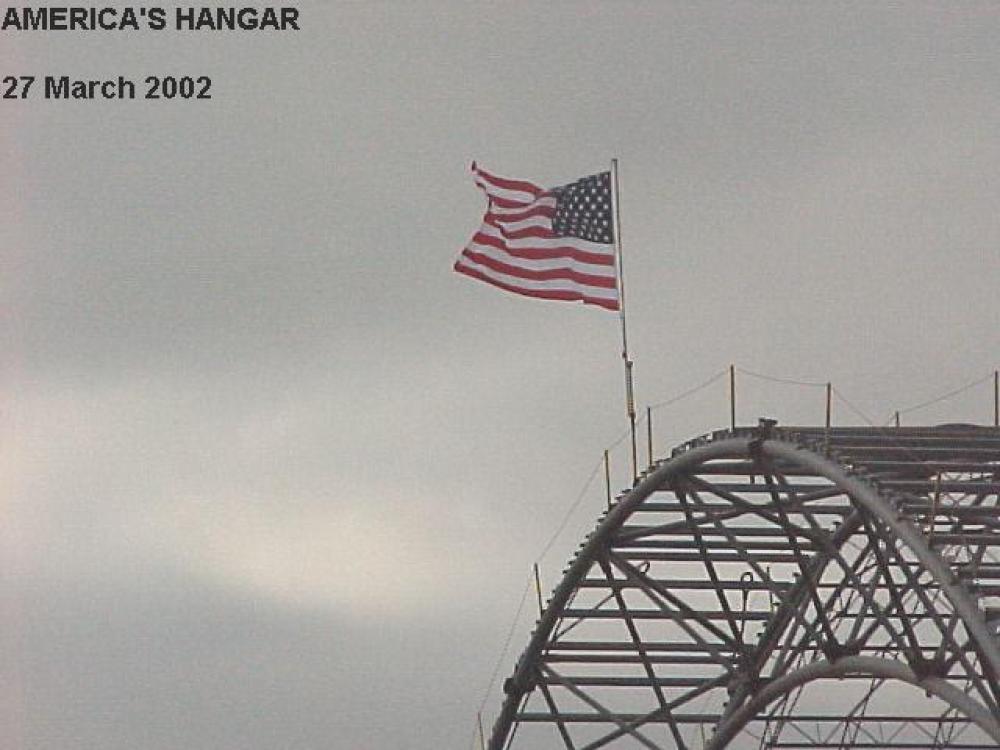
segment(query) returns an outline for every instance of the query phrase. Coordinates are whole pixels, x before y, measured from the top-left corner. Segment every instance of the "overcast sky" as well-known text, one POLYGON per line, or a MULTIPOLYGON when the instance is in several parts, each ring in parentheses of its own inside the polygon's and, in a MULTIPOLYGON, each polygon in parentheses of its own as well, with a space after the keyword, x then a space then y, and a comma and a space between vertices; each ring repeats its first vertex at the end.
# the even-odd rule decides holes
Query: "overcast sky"
MULTIPOLYGON (((1000 7, 995 3, 305 3, 299 34, 7 33, 0 38, 2 75, 211 75, 214 99, 206 102, 0 102, 0 254, 0 468, 0 745, 21 750, 246 750, 470 746, 476 715, 531 569, 625 422, 618 318, 598 308, 518 298, 453 273, 450 265, 481 219, 483 200, 467 171, 472 158, 499 174, 557 186, 620 161, 629 330, 640 408, 669 399, 735 364, 744 370, 793 380, 832 382, 846 400, 834 403, 834 423, 883 422, 893 413, 986 377, 997 367, 1000 222, 1000 7)), ((823 388, 777 384, 739 373, 739 422, 771 415, 786 424, 823 420, 823 388)), ((724 379, 654 415, 656 452, 729 422, 724 379)), ((540 562, 546 591, 604 505, 600 475, 540 562)), ((904 414, 905 424, 992 420, 992 385, 985 380, 952 399, 904 414)), ((508 675, 531 627, 531 593, 499 673, 508 675)), ((626 484, 623 444, 613 451, 617 489, 626 484)), ((487 724, 500 704, 495 689, 485 703, 487 724)))

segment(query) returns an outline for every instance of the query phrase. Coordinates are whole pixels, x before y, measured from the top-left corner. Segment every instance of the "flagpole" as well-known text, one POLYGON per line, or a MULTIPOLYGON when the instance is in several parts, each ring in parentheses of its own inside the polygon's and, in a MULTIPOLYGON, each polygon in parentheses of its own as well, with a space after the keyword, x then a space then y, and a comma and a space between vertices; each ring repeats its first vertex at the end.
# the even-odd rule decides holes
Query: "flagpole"
POLYGON ((632 364, 628 352, 623 261, 620 225, 620 214, 618 168, 618 158, 612 158, 611 165, 612 195, 615 251, 617 258, 617 276, 622 339, 622 357, 625 370, 626 410, 630 425, 632 471, 634 480, 638 477, 637 462, 636 418, 632 364))

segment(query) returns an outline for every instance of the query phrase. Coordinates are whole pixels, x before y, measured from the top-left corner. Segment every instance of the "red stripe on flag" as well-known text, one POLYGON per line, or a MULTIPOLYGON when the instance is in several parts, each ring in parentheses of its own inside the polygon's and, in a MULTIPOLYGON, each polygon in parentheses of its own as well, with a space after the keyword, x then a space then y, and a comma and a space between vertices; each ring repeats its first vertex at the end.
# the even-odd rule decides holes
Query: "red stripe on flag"
POLYGON ((508 222, 497 221, 488 214, 483 223, 493 227, 497 230, 505 237, 512 239, 533 238, 548 239, 559 240, 558 236, 553 232, 550 225, 531 224, 522 228, 514 229, 510 227, 508 222))
POLYGON ((508 209, 522 209, 527 208, 533 205, 536 201, 517 201, 503 198, 493 195, 488 195, 491 206, 508 209))
POLYGON ((528 181, 518 180, 499 177, 485 171, 478 167, 474 168, 475 173, 486 181, 502 189, 528 192, 532 194, 537 198, 545 192, 544 189, 528 181))
POLYGON ((587 296, 578 291, 562 290, 539 290, 516 286, 500 281, 457 262, 454 267, 455 271, 490 284, 499 288, 525 296, 551 300, 572 301, 579 301, 585 304, 592 304, 610 310, 617 311, 619 308, 617 300, 592 297, 587 296))
POLYGON ((568 245, 552 247, 512 247, 501 238, 481 232, 477 232, 472 239, 473 243, 491 246, 506 252, 513 256, 536 260, 552 258, 564 258, 594 265, 614 266, 614 257, 612 253, 596 253, 568 245))
POLYGON ((485 216, 486 221, 493 223, 495 222, 510 223, 529 220, 534 218, 551 221, 555 214, 555 208, 551 206, 533 204, 521 211, 512 211, 504 213, 499 213, 489 210, 485 216))
POLYGON ((539 270, 527 268, 523 266, 509 264, 467 248, 462 255, 477 264, 487 267, 504 274, 530 280, 568 280, 587 286, 598 288, 615 289, 616 283, 615 278, 610 276, 601 276, 580 272, 570 268, 560 268, 539 270))

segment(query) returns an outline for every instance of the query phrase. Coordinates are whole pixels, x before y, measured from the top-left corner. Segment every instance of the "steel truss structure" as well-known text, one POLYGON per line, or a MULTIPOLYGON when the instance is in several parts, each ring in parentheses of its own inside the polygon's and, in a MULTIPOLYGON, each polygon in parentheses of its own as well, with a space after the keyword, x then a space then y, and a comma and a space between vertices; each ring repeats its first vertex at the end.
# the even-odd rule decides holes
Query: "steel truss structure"
POLYGON ((712 433, 683 445, 651 469, 610 507, 571 561, 504 689, 506 698, 489 740, 489 749, 560 747, 578 750, 602 747, 693 748, 1000 748, 1000 557, 1000 429, 961 425, 919 428, 785 428, 763 419, 758 427, 712 433))

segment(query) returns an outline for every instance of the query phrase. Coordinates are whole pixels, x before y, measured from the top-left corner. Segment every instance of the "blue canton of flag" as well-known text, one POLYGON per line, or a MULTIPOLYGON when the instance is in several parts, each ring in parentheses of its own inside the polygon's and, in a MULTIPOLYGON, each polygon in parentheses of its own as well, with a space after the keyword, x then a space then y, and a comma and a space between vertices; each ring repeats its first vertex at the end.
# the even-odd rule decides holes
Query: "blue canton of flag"
POLYGON ((611 195, 611 172, 603 172, 586 177, 564 186, 551 189, 557 201, 552 224, 553 232, 560 236, 572 236, 603 244, 610 244, 614 242, 611 195))

